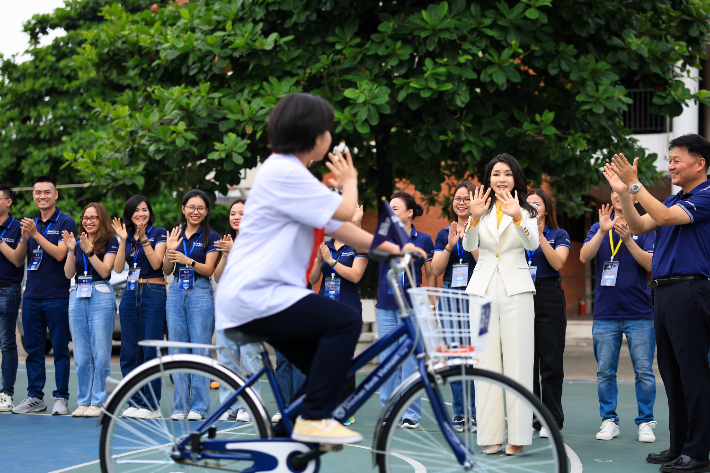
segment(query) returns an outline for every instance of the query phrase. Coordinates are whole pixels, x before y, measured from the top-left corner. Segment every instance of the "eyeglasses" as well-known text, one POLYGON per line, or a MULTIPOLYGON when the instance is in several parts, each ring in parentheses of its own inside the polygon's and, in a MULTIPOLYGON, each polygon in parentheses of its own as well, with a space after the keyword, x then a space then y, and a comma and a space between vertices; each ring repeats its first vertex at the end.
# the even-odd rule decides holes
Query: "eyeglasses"
POLYGON ((188 213, 193 213, 196 211, 201 214, 206 213, 207 209, 207 208, 203 206, 199 207, 195 207, 191 205, 190 206, 186 206, 185 209, 188 213))
POLYGON ((470 197, 466 197, 462 198, 458 197, 453 198, 453 202, 458 204, 459 203, 463 202, 468 204, 471 200, 470 197))
POLYGON ((45 191, 40 190, 36 190, 32 193, 36 196, 40 196, 44 195, 47 196, 51 196, 52 192, 51 190, 43 190, 45 191))
POLYGON ((87 216, 89 217, 82 216, 81 219, 82 222, 95 222, 99 220, 99 217, 97 216, 87 216))

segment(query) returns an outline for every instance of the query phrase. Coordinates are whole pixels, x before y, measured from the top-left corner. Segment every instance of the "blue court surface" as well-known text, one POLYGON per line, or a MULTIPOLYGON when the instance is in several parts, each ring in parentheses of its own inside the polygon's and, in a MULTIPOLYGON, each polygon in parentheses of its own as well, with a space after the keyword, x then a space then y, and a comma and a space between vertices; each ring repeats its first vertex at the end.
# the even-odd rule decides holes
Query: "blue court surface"
MULTIPOLYGON (((647 453, 668 448, 668 412, 665 391, 659 383, 655 413, 658 424, 655 430, 656 443, 646 444, 638 442, 637 426, 633 423, 637 412, 633 383, 619 383, 619 403, 617 411, 621 417, 620 436, 611 441, 599 441, 594 438, 602 422, 599 416, 595 382, 567 380, 564 385, 563 403, 566 421, 562 432, 574 473, 585 472, 656 472, 660 466, 644 463, 647 453)), ((101 471, 98 463, 100 430, 96 425, 96 419, 49 415, 52 405, 53 365, 47 364, 48 380, 46 388, 48 409, 46 413, 27 415, 0 414, 0 434, 2 441, 0 452, 0 471, 4 473, 25 472, 31 473, 66 472, 86 473, 101 471)), ((365 441, 358 445, 345 447, 341 452, 327 454, 321 457, 321 472, 362 472, 373 471, 370 450, 374 427, 380 411, 379 398, 370 399, 356 415, 356 423, 351 427, 364 435, 365 441)), ((22 364, 18 373, 15 402, 19 404, 26 391, 26 373, 22 364)), ((268 409, 273 413, 276 409, 267 383, 261 389, 268 409)), ((72 377, 70 381, 70 393, 76 394, 76 377, 72 367, 72 377)), ((119 368, 112 365, 112 376, 120 378, 119 368)), ((76 408, 76 398, 72 397, 69 404, 70 412, 76 408)), ((364 379, 365 374, 358 374, 358 381, 364 379)))

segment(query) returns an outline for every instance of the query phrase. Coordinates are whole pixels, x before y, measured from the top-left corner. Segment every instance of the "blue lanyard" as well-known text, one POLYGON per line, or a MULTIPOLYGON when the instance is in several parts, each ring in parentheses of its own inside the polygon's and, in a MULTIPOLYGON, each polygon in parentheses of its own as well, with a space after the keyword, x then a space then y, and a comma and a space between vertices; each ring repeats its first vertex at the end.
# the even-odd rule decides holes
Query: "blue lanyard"
POLYGON ((183 242, 184 254, 189 257, 191 257, 191 253, 192 254, 197 243, 199 242, 202 231, 200 233, 196 239, 193 243, 191 249, 189 253, 187 252, 187 248, 185 243, 186 237, 184 233, 183 234, 183 242))
MULTIPOLYGON (((133 257, 134 261, 134 269, 137 265, 137 261, 138 255, 140 251, 142 245, 137 241, 136 242, 137 248, 135 256, 133 257)), ((148 237, 148 235, 151 231, 153 228, 151 225, 146 232, 146 237, 148 237)))
POLYGON ((85 254, 82 249, 82 255, 84 263, 84 271, 85 277, 88 273, 88 264, 87 259, 85 254))
POLYGON ((0 234, 0 237, 1 239, 10 228, 14 222, 14 218, 11 217, 11 221, 7 228, 0 234))
MULTIPOLYGON (((335 261, 337 264, 342 255, 346 248, 346 244, 342 246, 337 258, 335 261)), ((331 274, 334 277, 335 272, 334 268, 334 264, 332 268, 331 266, 331 274)), ((333 253, 333 249, 331 247, 330 251, 332 259, 333 258, 335 258, 335 257, 333 253)))
POLYGON ((461 245, 460 244, 461 240, 460 240, 458 241, 457 242, 457 253, 459 257, 460 261, 460 263, 462 263, 462 259, 465 252, 465 251, 461 245))
MULTIPOLYGON (((532 252, 528 250, 525 250, 527 258, 528 258, 529 266, 532 264, 532 260, 536 252, 539 247, 532 251, 532 252)), ((550 229, 548 228, 547 232, 544 235, 545 239, 546 238, 549 233, 550 229)))
MULTIPOLYGON (((43 237, 45 237, 53 222, 50 221, 49 225, 46 228, 42 234, 43 237)), ((35 219, 35 224, 37 225, 39 221, 39 217, 35 219)), ((59 218, 60 215, 61 217, 61 211, 59 211, 59 213, 57 216, 57 221, 59 218)))

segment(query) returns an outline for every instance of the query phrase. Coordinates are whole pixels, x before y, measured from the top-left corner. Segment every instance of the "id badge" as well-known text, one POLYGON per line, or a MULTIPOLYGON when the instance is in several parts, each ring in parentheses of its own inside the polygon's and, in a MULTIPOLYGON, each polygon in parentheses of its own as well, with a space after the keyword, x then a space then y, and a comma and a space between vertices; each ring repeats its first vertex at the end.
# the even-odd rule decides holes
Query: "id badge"
POLYGON ((92 276, 80 276, 78 279, 78 286, 77 293, 78 291, 77 298, 87 298, 91 297, 92 291, 92 276))
MULTIPOLYGON (((400 290, 401 293, 404 294, 404 273, 400 276, 402 277, 397 280, 400 290)), ((388 285, 389 287, 388 294, 393 294, 393 289, 391 285, 389 283, 389 277, 388 280, 388 285)), ((392 271, 391 269, 388 271, 392 271)))
POLYGON ((194 270, 191 268, 179 269, 179 284, 182 289, 193 289, 194 285, 194 270))
POLYGON ((603 263, 603 269, 601 281, 601 285, 609 287, 615 286, 617 278, 619 263, 618 261, 607 261, 603 263))
POLYGON ((463 287, 467 286, 468 272, 468 264, 455 264, 452 268, 452 280, 451 287, 463 287))
POLYGON ((138 284, 140 277, 140 268, 136 267, 136 268, 129 269, 126 287, 126 290, 137 290, 138 284))
POLYGON ((531 275, 533 283, 535 283, 536 277, 537 266, 529 266, 530 275, 531 275))
POLYGON ((325 278, 325 295, 330 299, 339 301, 340 291, 340 287, 341 279, 332 277, 333 278, 325 278))
POLYGON ((28 268, 28 270, 30 270, 34 271, 38 269, 42 260, 43 254, 43 250, 41 249, 35 249, 32 254, 28 268))

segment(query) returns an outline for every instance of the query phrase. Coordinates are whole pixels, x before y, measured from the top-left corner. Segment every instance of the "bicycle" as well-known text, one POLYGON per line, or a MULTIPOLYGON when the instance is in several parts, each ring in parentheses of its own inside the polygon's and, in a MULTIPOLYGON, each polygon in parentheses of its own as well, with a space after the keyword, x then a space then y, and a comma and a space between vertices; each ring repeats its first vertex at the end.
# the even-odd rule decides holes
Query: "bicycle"
MULTIPOLYGON (((549 412, 534 395, 514 381, 502 375, 476 368, 476 344, 485 343, 490 301, 473 298, 463 291, 431 288, 408 289, 413 307, 409 305, 397 282, 405 272, 412 282, 411 253, 401 255, 370 255, 388 260, 391 268, 388 278, 401 313, 401 323, 353 359, 349 374, 354 373, 392 344, 397 347, 332 413, 340 423, 352 416, 392 373, 411 356, 415 356, 418 372, 403 381, 380 414, 371 447, 373 466, 382 472, 403 471, 514 471, 566 473, 568 466, 561 435, 549 412), (521 402, 548 431, 549 438, 535 437, 524 455, 512 457, 482 454, 474 439, 476 435, 473 418, 462 427, 454 428, 447 401, 448 391, 441 388, 455 381, 462 382, 465 406, 472 404, 469 389, 475 382, 476 391, 495 389, 505 390, 503 410, 512 401, 521 402), (422 401, 421 421, 427 429, 400 429, 400 420, 406 410, 422 401)), ((304 396, 285 406, 263 340, 232 329, 226 335, 237 343, 261 343, 262 366, 257 372, 243 377, 210 358, 187 354, 174 354, 157 358, 140 366, 118 383, 107 378, 107 389, 111 394, 101 413, 100 461, 102 472, 131 471, 185 471, 200 470, 258 472, 264 471, 315 472, 320 469, 320 456, 343 447, 296 442, 288 437, 277 437, 263 401, 250 387, 265 374, 272 389, 277 408, 282 414, 281 428, 290 436, 304 396), (229 391, 229 397, 201 422, 193 424, 186 420, 168 420, 159 406, 158 380, 163 391, 169 391, 172 382, 200 382, 200 376, 218 382, 229 391), (237 402, 249 415, 251 421, 231 427, 217 420, 237 402), (121 418, 121 409, 128 406, 149 408, 155 415, 150 419, 121 418)), ((143 346, 224 349, 209 345, 156 341, 145 341, 143 346)), ((496 428, 507 438, 506 425, 496 428)), ((174 401, 187 405, 185 398, 174 401)), ((465 416, 468 421, 469 408, 465 407, 465 416)))

